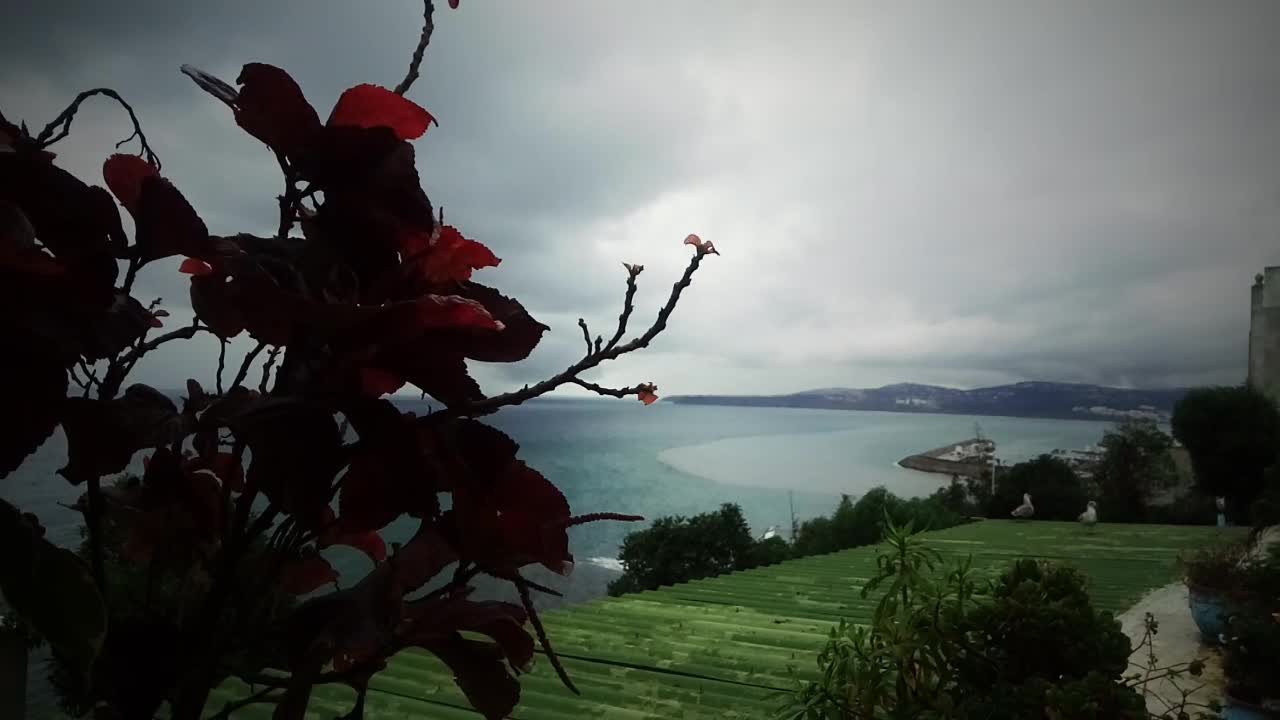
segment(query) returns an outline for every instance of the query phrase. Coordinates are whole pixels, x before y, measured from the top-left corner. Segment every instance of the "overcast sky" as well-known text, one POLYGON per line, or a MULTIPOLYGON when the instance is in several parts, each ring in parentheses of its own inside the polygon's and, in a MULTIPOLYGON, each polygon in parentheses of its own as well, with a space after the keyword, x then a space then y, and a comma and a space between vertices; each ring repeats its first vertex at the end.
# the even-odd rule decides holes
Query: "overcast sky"
MULTIPOLYGON (((606 336, 620 309, 625 261, 645 264, 634 328, 647 324, 688 259, 684 235, 695 231, 724 252, 703 265, 666 333, 648 350, 609 365, 593 379, 614 385, 654 380, 661 393, 764 393, 909 381, 968 387, 1031 379, 1156 387, 1244 380, 1250 284, 1255 273, 1280 258, 1280 2, 1253 2, 971 2, 529 1, 464 0, 457 12, 439 0, 435 34, 411 96, 440 120, 417 145, 419 169, 429 196, 464 233, 488 244, 504 261, 475 278, 515 295, 553 330, 528 362, 473 371, 490 393, 535 380, 578 358, 580 315, 606 336)), ((233 81, 244 62, 270 62, 291 71, 323 118, 346 86, 398 83, 420 29, 421 5, 414 0, 77 3, 49 0, 6 13, 0 28, 0 109, 39 129, 82 88, 112 86, 134 105, 165 169, 216 233, 272 230, 280 176, 267 149, 237 128, 229 112, 177 71, 186 62, 233 81)), ((83 109, 69 138, 55 148, 64 167, 99 185, 101 162, 130 130, 119 107, 100 101, 83 109)), ((138 369, 140 379, 167 387, 212 374, 216 346, 206 341, 149 357, 138 369)), ((136 296, 164 298, 172 327, 190 320, 186 281, 172 260, 145 269, 136 296)))

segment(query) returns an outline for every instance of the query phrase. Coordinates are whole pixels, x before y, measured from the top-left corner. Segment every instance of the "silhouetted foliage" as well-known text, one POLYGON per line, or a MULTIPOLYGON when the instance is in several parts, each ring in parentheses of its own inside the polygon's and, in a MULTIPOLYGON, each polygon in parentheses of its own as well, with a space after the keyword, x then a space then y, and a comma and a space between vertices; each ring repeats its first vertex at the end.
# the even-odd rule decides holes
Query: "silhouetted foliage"
POLYGON ((693 256, 649 327, 625 340, 641 265, 624 263, 626 290, 617 325, 607 340, 578 321, 587 345, 580 359, 550 378, 510 393, 486 395, 468 373, 468 363, 524 360, 548 331, 515 300, 472 280, 473 272, 501 262, 488 248, 446 223, 420 186, 413 144, 435 121, 430 113, 405 97, 431 35, 433 4, 426 0, 423 32, 405 79, 393 90, 362 83, 343 92, 324 121, 286 70, 260 63, 244 64, 234 85, 187 65, 180 70, 230 110, 232 119, 277 159, 283 178, 275 234, 212 236, 196 210, 167 178, 131 107, 109 88, 85 91, 37 134, 0 116, 0 387, 10 410, 0 442, 0 476, 8 475, 60 425, 68 443, 63 478, 86 491, 79 506, 88 529, 90 564, 45 540, 38 518, 0 501, 0 592, 86 682, 100 718, 153 717, 166 702, 172 720, 202 718, 211 688, 232 676, 261 689, 248 700, 275 704, 275 720, 300 720, 315 684, 340 683, 357 691, 348 720, 361 718, 369 679, 403 648, 424 648, 448 666, 467 699, 487 718, 505 717, 519 700, 518 674, 529 667, 538 644, 566 687, 574 688, 540 623, 521 569, 535 564, 563 574, 572 564, 566 529, 590 521, 640 519, 606 512, 575 516, 558 488, 519 458, 517 442, 476 419, 570 384, 650 404, 658 398, 653 383, 610 389, 580 379, 584 372, 648 345, 665 327, 682 293, 714 245, 689 234, 693 256), (127 109, 140 152, 107 156, 102 169, 105 187, 91 186, 56 166, 49 148, 66 136, 83 101, 107 96, 127 109), (218 373, 204 382, 189 380, 180 404, 147 385, 125 383, 138 362, 161 347, 202 333, 218 340, 218 373), (125 565, 153 576, 187 576, 183 613, 123 614, 117 593, 125 565), (193 323, 155 335, 168 315, 157 300, 145 305, 130 294, 142 268, 189 274, 193 323), (324 552, 336 544, 365 552, 374 566, 363 578, 339 578, 324 552), (521 604, 471 600, 469 581, 480 573, 513 583, 521 604), (408 385, 437 400, 441 408, 423 417, 401 411, 384 396, 408 385), (141 482, 106 489, 101 478, 123 471, 140 450, 149 453, 141 482), (405 514, 418 523, 412 538, 389 549, 380 531, 405 514), (304 597, 265 632, 257 625, 281 593, 304 597), (245 335, 253 346, 224 384, 227 341, 245 335), (117 201, 133 218, 133 241, 124 233, 117 201), (117 564, 105 535, 122 534, 117 564))
POLYGON ((1197 483, 1207 494, 1227 497, 1229 517, 1246 521, 1249 507, 1263 491, 1265 470, 1275 463, 1280 453, 1280 412, 1269 398, 1259 391, 1247 386, 1195 388, 1176 404, 1172 419, 1173 436, 1189 451, 1197 483))
POLYGON ((803 523, 793 548, 796 557, 831 552, 880 542, 884 531, 884 519, 888 517, 898 524, 914 523, 915 527, 937 530, 965 523, 966 517, 947 506, 948 499, 954 500, 954 491, 950 487, 941 489, 929 498, 900 499, 881 486, 870 490, 855 503, 847 495, 843 496, 832 516, 809 519, 803 523))
POLYGON ((1172 447, 1172 438, 1150 421, 1132 420, 1120 423, 1113 429, 1105 432, 1101 441, 1103 454, 1093 477, 1100 490, 1100 511, 1109 522, 1142 522, 1148 520, 1150 503, 1156 493, 1174 484, 1177 478, 1175 465, 1169 452, 1172 447))
POLYGON ((735 504, 723 504, 718 511, 686 517, 674 516, 659 518, 649 528, 631 533, 625 538, 619 557, 624 567, 624 575, 609 585, 609 594, 615 596, 708 577, 778 562, 791 556, 790 548, 781 537, 764 540, 753 539, 740 507, 735 504))
POLYGON ((1034 518, 1044 520, 1075 520, 1084 509, 1088 499, 1080 481, 1070 466, 1064 460, 1045 454, 1030 461, 1016 464, 997 475, 995 492, 988 501, 986 516, 991 518, 1008 519, 1011 511, 1022 503, 1024 494, 1031 494, 1035 512, 1034 518))

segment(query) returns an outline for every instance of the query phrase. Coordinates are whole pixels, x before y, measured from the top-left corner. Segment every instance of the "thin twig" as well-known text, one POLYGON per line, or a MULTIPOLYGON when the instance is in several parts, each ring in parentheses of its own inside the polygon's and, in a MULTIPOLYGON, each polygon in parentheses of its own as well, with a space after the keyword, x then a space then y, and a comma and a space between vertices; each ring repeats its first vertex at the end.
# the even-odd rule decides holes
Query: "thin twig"
POLYGON ((652 325, 640 336, 628 342, 619 344, 584 358, 553 377, 525 387, 520 390, 493 396, 472 403, 449 406, 432 415, 420 418, 419 422, 429 422, 451 417, 476 417, 493 413, 504 407, 517 405, 542 395, 576 379, 579 374, 609 360, 648 346, 656 336, 663 331, 683 292, 690 284, 693 275, 700 265, 705 253, 699 252, 693 256, 680 279, 674 284, 669 298, 659 311, 652 325))
POLYGON ((643 270, 643 265, 634 265, 623 263, 628 272, 627 287, 623 309, 620 314, 616 331, 605 347, 612 349, 620 340, 625 332, 629 318, 634 309, 633 301, 637 288, 636 278, 643 270))
POLYGON ((633 395, 638 395, 642 392, 647 391, 653 391, 653 385, 649 383, 643 383, 633 386, 619 389, 607 388, 575 377, 568 380, 569 383, 577 385, 601 395, 622 398, 633 395))
POLYGON ((434 27, 433 19, 434 7, 432 0, 424 0, 424 24, 419 40, 413 52, 407 73, 403 80, 395 87, 394 92, 399 95, 404 95, 419 76, 419 69, 426 48, 429 43, 434 27))
POLYGON ((40 148, 44 149, 67 137, 73 119, 83 101, 93 96, 100 95, 112 98, 125 108, 133 125, 133 134, 116 145, 118 146, 136 137, 139 141, 142 155, 156 170, 160 170, 161 163, 149 144, 132 107, 114 90, 107 88, 97 88, 82 92, 52 121, 45 127, 35 139, 40 148))
POLYGON ((270 378, 271 370, 282 350, 282 346, 273 346, 268 352, 268 356, 262 370, 262 376, 259 385, 259 392, 266 394, 267 388, 270 378))
POLYGON ((223 395, 223 388, 222 377, 225 366, 225 358, 227 342, 225 338, 219 336, 218 338, 220 343, 219 358, 216 379, 216 390, 218 395, 223 395))
POLYGON ((240 386, 247 376, 248 371, 252 363, 265 347, 265 342, 259 341, 255 347, 243 358, 242 363, 230 387, 232 389, 240 386))
POLYGON ((126 276, 122 288, 123 292, 127 294, 130 292, 138 271, 143 264, 140 258, 135 256, 129 259, 128 269, 127 267, 126 276))
POLYGON ((546 656, 563 684, 575 694, 581 694, 570 678, 551 645, 530 596, 528 583, 522 577, 514 581, 531 624, 546 656))
POLYGON ((586 347, 586 351, 585 356, 589 356, 593 354, 593 348, 589 330, 584 318, 578 318, 578 324, 582 331, 584 340, 586 347))

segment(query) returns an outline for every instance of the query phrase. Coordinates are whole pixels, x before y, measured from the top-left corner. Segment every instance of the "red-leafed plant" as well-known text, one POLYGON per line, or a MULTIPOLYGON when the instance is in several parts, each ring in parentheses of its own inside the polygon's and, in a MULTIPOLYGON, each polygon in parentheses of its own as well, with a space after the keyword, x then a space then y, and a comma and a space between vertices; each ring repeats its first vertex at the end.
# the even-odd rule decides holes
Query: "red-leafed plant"
POLYGON ((266 64, 245 64, 235 87, 186 65, 181 70, 232 110, 234 121, 273 152, 285 177, 275 236, 215 236, 167 178, 128 104, 108 88, 86 91, 37 135, 0 117, 0 330, 0 380, 9 410, 0 440, 0 477, 11 473, 60 425, 68 438, 64 479, 86 489, 79 505, 88 529, 89 565, 45 540, 38 518, 0 502, 0 591, 85 677, 104 717, 150 717, 165 704, 176 720, 202 717, 211 689, 234 677, 260 688, 243 702, 275 702, 277 719, 302 718, 314 685, 342 682, 358 692, 349 718, 360 718, 369 681, 398 650, 424 647, 449 666, 470 702, 488 718, 506 716, 519 700, 518 674, 532 663, 536 641, 567 687, 573 688, 538 620, 521 568, 537 564, 564 573, 571 565, 566 529, 586 521, 638 519, 609 513, 575 516, 557 487, 519 459, 515 441, 476 419, 572 383, 599 393, 654 402, 655 385, 610 389, 582 380, 580 373, 647 345, 662 331, 695 270, 714 247, 690 235, 695 254, 649 329, 625 342, 640 265, 626 265, 626 294, 617 327, 607 341, 579 321, 586 347, 581 359, 551 378, 510 393, 486 396, 467 373, 467 361, 516 362, 526 358, 547 330, 516 301, 470 279, 474 271, 500 263, 489 249, 442 222, 419 184, 412 143, 435 119, 406 97, 433 28, 431 1, 407 77, 393 90, 362 84, 346 91, 323 122, 286 71, 266 64), (107 95, 128 110, 141 151, 105 159, 104 188, 88 185, 55 165, 48 148, 66 136, 83 100, 107 95), (220 342, 219 370, 212 382, 189 381, 180 407, 153 387, 125 382, 141 357, 198 333, 210 333, 220 342), (137 598, 113 598, 102 538, 107 521, 127 562, 183 579, 184 611, 117 618, 106 609, 137 598), (167 313, 130 296, 135 278, 144 264, 181 255, 196 319, 190 325, 154 335, 167 313), (320 551, 337 543, 359 548, 375 562, 369 574, 340 590, 320 594, 337 576, 320 551), (522 604, 472 601, 467 583, 481 573, 513 583, 522 604), (444 406, 422 417, 400 411, 385 396, 409 383, 444 406), (266 632, 252 629, 265 600, 283 592, 308 595, 266 632), (222 380, 227 341, 245 334, 255 343, 228 384, 222 380), (411 540, 388 549, 379 531, 405 513, 420 523, 411 540), (105 485, 102 478, 122 472, 138 451, 148 451, 142 480, 105 485), (133 239, 126 237, 113 195, 134 220, 133 239), (261 356, 260 382, 249 379, 261 356))

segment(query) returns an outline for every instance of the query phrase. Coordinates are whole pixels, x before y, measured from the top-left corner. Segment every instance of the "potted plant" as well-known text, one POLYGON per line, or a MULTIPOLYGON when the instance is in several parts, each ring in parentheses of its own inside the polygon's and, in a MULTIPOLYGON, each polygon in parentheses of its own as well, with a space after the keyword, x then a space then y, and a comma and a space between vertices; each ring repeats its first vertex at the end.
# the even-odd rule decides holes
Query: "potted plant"
POLYGON ((1228 622, 1228 632, 1223 648, 1223 668, 1226 679, 1223 713, 1224 720, 1280 720, 1280 619, 1276 615, 1257 612, 1234 614, 1228 622))
POLYGON ((1191 614, 1205 641, 1216 645, 1226 628, 1226 620, 1233 606, 1238 587, 1241 560, 1245 555, 1246 547, 1239 543, 1220 543, 1206 546, 1195 551, 1181 555, 1179 560, 1188 593, 1191 614))

